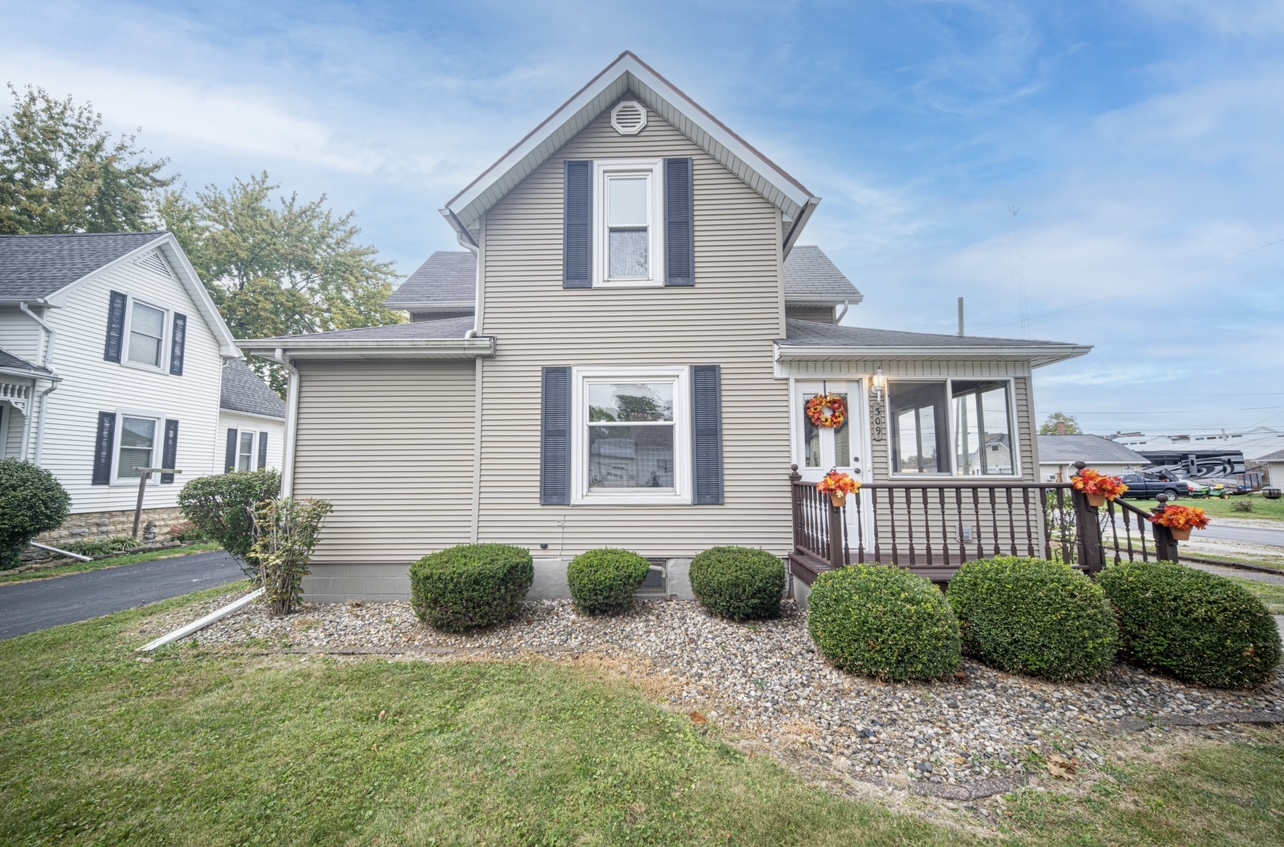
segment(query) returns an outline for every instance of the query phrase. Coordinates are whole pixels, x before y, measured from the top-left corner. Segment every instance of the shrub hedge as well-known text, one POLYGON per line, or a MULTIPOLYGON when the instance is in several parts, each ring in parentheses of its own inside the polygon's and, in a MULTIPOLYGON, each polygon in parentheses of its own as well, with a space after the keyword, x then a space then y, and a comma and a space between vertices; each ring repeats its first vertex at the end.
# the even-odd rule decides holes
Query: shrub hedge
POLYGON ((66 519, 70 506, 70 497, 55 477, 48 471, 32 463, 15 459, 0 460, 0 571, 17 567, 21 561, 21 555, 30 540, 42 533, 59 527, 66 519))
POLYGON ((1281 658, 1281 642, 1275 623, 1263 603, 1246 589, 1223 577, 1168 562, 1129 562, 1107 567, 1097 579, 1118 615, 1123 654, 1135 664, 1187 681, 1220 688, 1249 688, 1270 679, 1281 658))
POLYGON ((995 668, 1054 681, 1087 679, 1111 666, 1119 646, 1114 614, 1102 588, 1082 573, 1065 564, 1030 558, 1001 557, 965 563, 950 583, 947 598, 959 621, 964 652, 995 668))
POLYGON ((461 632, 505 622, 515 617, 534 577, 532 557, 527 550, 497 543, 457 546, 426 556, 412 564, 410 571, 413 607, 420 620, 435 628, 447 632, 461 632))
POLYGON ((254 510, 258 503, 278 498, 280 491, 280 474, 273 470, 235 472, 198 478, 186 483, 179 494, 178 503, 183 514, 200 535, 217 543, 236 560, 248 578, 257 586, 261 577, 259 564, 254 554, 254 510))
POLYGON ((729 546, 712 548, 697 555, 690 564, 689 577, 694 595, 700 605, 718 616, 732 620, 768 619, 779 616, 781 600, 786 582, 785 568, 781 559, 763 550, 729 546))
POLYGON ((927 579, 897 567, 861 564, 823 573, 814 583, 808 603, 808 632, 819 650, 836 667, 847 672, 892 681, 939 678, 956 672, 961 662, 960 628, 951 607, 940 590, 927 579))
POLYGON ((567 577, 572 599, 577 609, 588 614, 618 614, 630 608, 634 594, 647 577, 650 567, 646 559, 639 555, 622 549, 605 548, 586 552, 574 558, 568 566, 567 577))

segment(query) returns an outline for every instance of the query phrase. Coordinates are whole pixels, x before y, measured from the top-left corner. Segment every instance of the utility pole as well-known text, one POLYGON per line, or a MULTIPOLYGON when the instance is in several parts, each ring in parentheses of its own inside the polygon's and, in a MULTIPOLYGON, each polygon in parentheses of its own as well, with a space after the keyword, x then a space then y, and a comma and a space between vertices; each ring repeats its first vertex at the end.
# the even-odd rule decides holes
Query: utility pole
POLYGON ((958 322, 958 336, 963 337, 965 334, 964 317, 964 299, 961 295, 957 300, 958 322))

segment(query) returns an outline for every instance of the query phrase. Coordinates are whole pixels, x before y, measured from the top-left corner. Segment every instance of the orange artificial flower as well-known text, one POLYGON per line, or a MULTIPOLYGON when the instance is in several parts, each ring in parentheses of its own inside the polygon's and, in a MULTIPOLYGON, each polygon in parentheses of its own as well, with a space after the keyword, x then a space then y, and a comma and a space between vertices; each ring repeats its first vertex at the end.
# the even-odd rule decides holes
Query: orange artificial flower
POLYGON ((1153 523, 1172 529, 1204 529, 1210 524, 1210 520, 1203 509, 1178 505, 1169 505, 1161 512, 1157 512, 1149 518, 1153 523))
POLYGON ((1124 494, 1129 489, 1119 477, 1106 476, 1090 468, 1084 468, 1073 478, 1072 483, 1074 490, 1082 492, 1086 494, 1102 496, 1108 501, 1112 501, 1124 494))
POLYGON ((832 495, 837 494, 856 494, 860 489, 862 484, 845 473, 834 470, 830 472, 816 486, 819 492, 832 495))

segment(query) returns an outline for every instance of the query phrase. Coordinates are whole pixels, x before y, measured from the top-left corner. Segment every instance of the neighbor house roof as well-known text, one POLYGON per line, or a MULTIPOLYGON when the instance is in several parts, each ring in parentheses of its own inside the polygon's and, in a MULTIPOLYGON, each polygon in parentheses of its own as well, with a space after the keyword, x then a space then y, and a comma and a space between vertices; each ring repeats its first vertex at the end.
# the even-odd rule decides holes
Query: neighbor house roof
POLYGON ((826 324, 789 318, 786 322, 786 337, 776 341, 778 360, 834 361, 856 359, 876 359, 889 360, 924 358, 976 358, 1025 360, 1035 367, 1085 355, 1092 347, 1058 342, 920 333, 826 324))
POLYGON ((237 341, 240 347, 253 355, 272 358, 278 350, 291 359, 306 358, 466 358, 492 355, 495 348, 494 338, 485 337, 467 337, 474 327, 474 317, 466 316, 438 320, 301 335, 237 341))
POLYGON ((43 235, 0 235, 0 300, 31 300, 47 297, 141 247, 165 236, 164 232, 144 233, 43 235))
POLYGON ((441 212, 462 239, 477 244, 478 225, 484 213, 612 104, 629 92, 739 177, 754 190, 782 211, 786 220, 783 248, 788 253, 819 200, 805 187, 632 53, 626 51, 446 204, 441 212))
MULTIPOLYGON (((473 310, 478 260, 470 251, 438 251, 433 254, 393 292, 386 302, 388 308, 410 311, 445 310, 473 310)), ((825 305, 858 304, 864 296, 818 247, 813 245, 798 245, 787 257, 784 264, 784 288, 786 302, 798 305, 825 305)))
POLYGON ((1097 463, 1128 464, 1142 466, 1149 463, 1144 457, 1127 447, 1109 439, 1094 435, 1039 435, 1038 440, 1039 457, 1042 463, 1069 464, 1081 460, 1088 464, 1097 463))
POLYGON ((1261 458, 1256 461, 1263 462, 1284 462, 1284 450, 1280 450, 1261 457, 1261 458))
POLYGON ((230 411, 284 419, 286 415, 286 407, 284 401, 250 368, 241 359, 225 361, 222 372, 220 408, 230 411))
POLYGON ((0 348, 0 372, 18 375, 28 375, 34 377, 46 377, 53 376, 53 372, 46 368, 32 364, 0 348))

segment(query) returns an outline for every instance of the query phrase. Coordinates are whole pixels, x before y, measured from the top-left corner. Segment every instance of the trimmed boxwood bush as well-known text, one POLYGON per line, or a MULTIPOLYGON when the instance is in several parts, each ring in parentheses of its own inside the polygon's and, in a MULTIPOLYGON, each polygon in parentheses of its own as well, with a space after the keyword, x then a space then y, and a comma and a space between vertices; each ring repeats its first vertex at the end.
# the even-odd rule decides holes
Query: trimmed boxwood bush
POLYGON ((1064 564, 1032 558, 1002 557, 963 564, 949 585, 947 597, 959 621, 964 652, 995 668, 1056 681, 1087 679, 1111 666, 1119 646, 1114 614, 1102 588, 1085 575, 1064 564))
POLYGON ((644 582, 650 567, 646 559, 635 553, 620 549, 606 548, 586 552, 574 558, 568 566, 567 577, 572 598, 577 609, 588 614, 618 614, 630 608, 635 592, 644 582))
POLYGON ((426 556, 412 564, 410 571, 413 607, 420 620, 435 628, 447 632, 461 632, 505 622, 515 617, 534 577, 532 557, 527 550, 497 543, 457 546, 426 556))
POLYGON ((1097 578, 1118 616, 1123 653, 1135 664, 1187 681, 1222 688, 1249 688, 1270 679, 1281 658, 1280 637, 1274 621, 1261 601, 1247 590, 1226 578, 1169 562, 1129 562, 1107 567, 1097 578))
POLYGON ((939 678, 956 672, 961 664, 960 628, 949 604, 940 590, 927 579, 894 566, 858 565, 822 573, 813 585, 808 604, 808 630, 819 651, 836 667, 847 672, 892 681, 939 678))
POLYGON ((44 532, 58 528, 68 516, 71 497, 50 472, 32 463, 15 459, 0 460, 0 570, 12 569, 20 564, 22 552, 30 540, 44 532))
POLYGON ((694 595, 700 605, 718 616, 732 620, 768 619, 779 616, 781 600, 786 582, 785 568, 781 559, 763 550, 728 546, 711 548, 697 555, 690 564, 689 577, 694 595))

